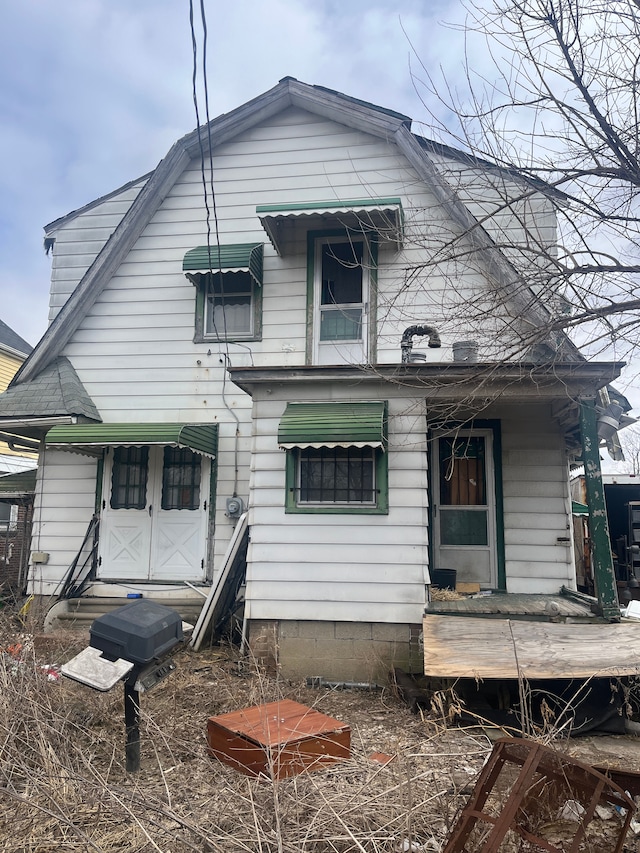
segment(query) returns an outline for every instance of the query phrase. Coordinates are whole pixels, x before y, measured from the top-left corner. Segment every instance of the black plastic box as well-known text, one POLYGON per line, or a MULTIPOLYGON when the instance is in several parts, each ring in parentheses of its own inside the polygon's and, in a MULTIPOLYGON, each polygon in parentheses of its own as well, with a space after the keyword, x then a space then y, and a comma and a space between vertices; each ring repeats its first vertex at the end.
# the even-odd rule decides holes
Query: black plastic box
POLYGON ((109 659, 114 660, 120 658, 138 664, 145 664, 163 657, 175 646, 183 640, 182 620, 177 611, 152 601, 138 600, 95 619, 90 629, 90 646, 99 650, 109 659))

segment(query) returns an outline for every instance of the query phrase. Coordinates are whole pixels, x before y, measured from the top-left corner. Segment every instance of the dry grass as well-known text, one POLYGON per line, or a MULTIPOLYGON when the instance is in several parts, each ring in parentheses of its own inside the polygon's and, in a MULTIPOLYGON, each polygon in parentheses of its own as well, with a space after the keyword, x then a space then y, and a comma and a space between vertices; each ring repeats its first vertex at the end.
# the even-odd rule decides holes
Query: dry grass
POLYGON ((457 810, 465 801, 491 745, 484 735, 447 729, 437 721, 414 716, 388 692, 309 690, 303 685, 265 678, 228 648, 195 653, 187 649, 179 655, 177 672, 152 691, 142 695, 142 768, 136 775, 124 772, 123 695, 119 685, 104 695, 64 679, 49 681, 42 664, 64 663, 86 644, 86 637, 59 634, 43 643, 6 616, 0 622, 0 849, 6 853, 47 853, 55 851, 124 851, 128 853, 206 851, 266 853, 273 851, 396 851, 404 849, 440 850, 457 810), (286 697, 296 699, 352 726, 352 758, 327 769, 275 782, 247 778, 209 757, 204 746, 208 716, 286 697), (396 759, 384 766, 368 758, 374 751, 392 754, 396 759))

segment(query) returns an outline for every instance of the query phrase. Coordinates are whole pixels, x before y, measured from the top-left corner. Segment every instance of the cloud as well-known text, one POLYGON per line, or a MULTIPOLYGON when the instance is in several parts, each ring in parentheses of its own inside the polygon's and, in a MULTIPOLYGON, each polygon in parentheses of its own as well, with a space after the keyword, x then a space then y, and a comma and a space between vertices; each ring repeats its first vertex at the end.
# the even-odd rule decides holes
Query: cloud
MULTIPOLYGON (((42 226, 154 168, 176 139, 193 129, 196 123, 192 92, 192 50, 188 3, 184 0, 25 0, 4 4, 0 46, 0 153, 4 167, 0 174, 0 317, 34 345, 46 328, 50 265, 42 250, 42 226)), ((461 16, 458 0, 425 4, 416 0, 324 0, 271 0, 266 4, 240 0, 225 4, 206 1, 208 32, 207 61, 210 117, 228 111, 275 85, 285 75, 339 90, 420 118, 423 111, 409 74, 410 49, 403 26, 424 62, 441 61, 453 53, 445 48, 453 36, 438 23, 461 16)), ((194 2, 199 62, 202 58, 202 32, 198 2, 194 2)), ((204 121, 204 95, 200 86, 198 100, 204 121)))

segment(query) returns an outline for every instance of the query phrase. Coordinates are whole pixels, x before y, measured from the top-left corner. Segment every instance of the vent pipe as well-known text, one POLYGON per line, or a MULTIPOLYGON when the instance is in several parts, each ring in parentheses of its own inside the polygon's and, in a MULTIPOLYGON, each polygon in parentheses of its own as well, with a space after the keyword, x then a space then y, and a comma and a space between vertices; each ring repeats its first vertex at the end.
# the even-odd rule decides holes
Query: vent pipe
POLYGON ((457 341, 452 344, 453 362, 478 362, 478 342, 474 340, 466 340, 464 341, 457 341))
POLYGON ((441 342, 439 334, 434 327, 423 325, 415 325, 407 328, 404 332, 401 339, 401 363, 410 363, 412 360, 411 354, 413 344, 412 340, 414 336, 429 336, 428 348, 441 348, 441 342))

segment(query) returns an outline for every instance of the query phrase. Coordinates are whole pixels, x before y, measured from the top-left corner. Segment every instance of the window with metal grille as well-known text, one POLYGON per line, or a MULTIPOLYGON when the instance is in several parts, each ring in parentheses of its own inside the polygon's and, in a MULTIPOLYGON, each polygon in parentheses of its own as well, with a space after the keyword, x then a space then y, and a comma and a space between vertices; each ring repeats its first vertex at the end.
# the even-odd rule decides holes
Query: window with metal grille
POLYGON ((298 504, 361 504, 376 505, 375 463, 375 452, 373 448, 341 447, 330 448, 329 447, 300 449, 299 456, 298 504))
POLYGON ((146 505, 146 497, 148 473, 148 447, 116 447, 114 453, 114 458, 112 472, 112 483, 110 505, 112 509, 144 509, 146 505))
POLYGON ((199 510, 200 500, 201 464, 200 457, 189 449, 166 447, 164 451, 162 495, 161 507, 166 510, 199 510))

